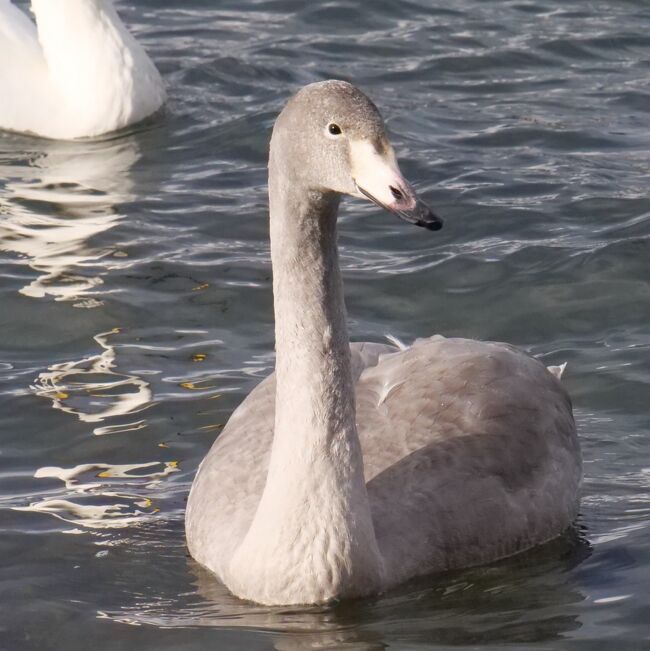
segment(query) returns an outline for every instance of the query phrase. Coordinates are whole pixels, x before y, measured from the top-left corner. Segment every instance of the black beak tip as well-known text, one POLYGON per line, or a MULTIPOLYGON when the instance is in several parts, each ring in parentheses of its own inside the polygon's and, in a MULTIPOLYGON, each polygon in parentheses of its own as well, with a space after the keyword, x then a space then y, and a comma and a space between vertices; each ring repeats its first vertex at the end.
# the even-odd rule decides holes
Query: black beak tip
POLYGON ((435 217, 434 219, 419 222, 418 225, 423 227, 431 231, 438 231, 442 229, 444 223, 442 219, 435 217))
POLYGON ((430 231, 437 231, 443 228, 444 221, 437 215, 423 202, 418 200, 416 208, 414 212, 416 218, 413 223, 430 231))

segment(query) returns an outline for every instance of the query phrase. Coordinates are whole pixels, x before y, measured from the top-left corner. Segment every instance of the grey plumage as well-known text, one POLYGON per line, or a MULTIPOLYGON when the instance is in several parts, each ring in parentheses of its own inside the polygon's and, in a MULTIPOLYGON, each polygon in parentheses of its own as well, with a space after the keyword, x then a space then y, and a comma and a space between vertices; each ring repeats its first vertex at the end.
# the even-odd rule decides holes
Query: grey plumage
POLYGON ((269 178, 277 360, 275 373, 255 388, 233 415, 201 465, 188 500, 186 524, 189 551, 201 563, 217 574, 236 595, 269 604, 311 603, 378 592, 419 574, 482 563, 508 556, 559 535, 575 517, 581 470, 580 453, 570 401, 556 374, 520 350, 504 344, 432 337, 401 350, 386 344, 349 344, 336 242, 336 216, 341 193, 367 197, 410 222, 433 230, 442 224, 419 199, 400 171, 377 109, 360 91, 343 82, 331 81, 307 86, 290 101, 276 122, 271 143, 269 178))
MULTIPOLYGON (((402 351, 388 345, 369 343, 351 345, 356 381, 357 419, 373 521, 379 546, 395 584, 416 575, 488 562, 517 553, 556 536, 570 525, 576 514, 581 461, 569 397, 562 385, 539 361, 506 344, 434 336, 402 351)), ((195 488, 206 501, 206 512, 199 524, 217 545, 213 554, 225 562, 248 530, 264 486, 273 434, 276 383, 272 374, 255 388, 233 415, 202 465, 195 488), (218 535, 225 530, 238 531, 232 538, 218 535)))

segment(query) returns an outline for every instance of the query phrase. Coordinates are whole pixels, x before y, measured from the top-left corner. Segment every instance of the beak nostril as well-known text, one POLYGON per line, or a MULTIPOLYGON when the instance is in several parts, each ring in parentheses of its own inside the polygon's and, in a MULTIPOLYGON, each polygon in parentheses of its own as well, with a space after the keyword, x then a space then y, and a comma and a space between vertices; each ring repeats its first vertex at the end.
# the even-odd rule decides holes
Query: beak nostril
POLYGON ((398 189, 393 186, 389 186, 389 188, 392 194, 395 199, 400 200, 404 198, 404 196, 402 192, 398 189))

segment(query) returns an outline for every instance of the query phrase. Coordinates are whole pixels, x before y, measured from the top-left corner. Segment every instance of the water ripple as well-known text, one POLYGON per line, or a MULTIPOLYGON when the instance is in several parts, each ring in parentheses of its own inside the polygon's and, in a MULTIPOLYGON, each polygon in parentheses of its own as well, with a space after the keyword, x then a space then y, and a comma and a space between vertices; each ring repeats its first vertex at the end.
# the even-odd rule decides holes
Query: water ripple
POLYGON ((68 648, 105 647, 107 638, 126 648, 323 648, 448 647, 641 648, 646 641, 650 433, 647 403, 650 369, 648 258, 650 238, 648 97, 650 13, 645 0, 570 4, 556 0, 460 0, 452 5, 424 0, 306 3, 295 0, 225 0, 217 5, 203 0, 116 0, 117 7, 160 67, 171 97, 166 111, 136 128, 93 142, 59 143, 0 133, 0 549, 0 591, 12 595, 11 623, 0 616, 4 644, 19 650, 53 630, 68 648), (186 561, 182 525, 184 501, 196 467, 238 403, 273 367, 273 321, 266 185, 268 141, 274 118, 293 89, 325 77, 350 78, 381 106, 404 172, 446 222, 440 233, 424 234, 357 200, 345 201, 339 228, 350 330, 354 340, 383 340, 387 332, 408 341, 433 333, 512 341, 551 364, 569 362, 563 379, 573 398, 585 459, 580 538, 511 563, 443 577, 368 601, 318 609, 265 609, 234 601, 214 580, 186 561))

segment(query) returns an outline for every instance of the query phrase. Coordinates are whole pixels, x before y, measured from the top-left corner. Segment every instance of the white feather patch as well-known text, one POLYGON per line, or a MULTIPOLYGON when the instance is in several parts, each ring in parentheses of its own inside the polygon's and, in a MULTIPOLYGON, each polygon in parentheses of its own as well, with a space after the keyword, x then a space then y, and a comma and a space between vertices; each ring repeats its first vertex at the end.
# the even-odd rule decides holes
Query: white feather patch
POLYGON ((559 380, 561 379, 567 365, 566 362, 560 365, 548 366, 547 370, 552 374, 559 380))
POLYGON ((406 350, 410 347, 395 336, 391 334, 386 334, 385 336, 387 340, 393 344, 400 350, 406 350))

